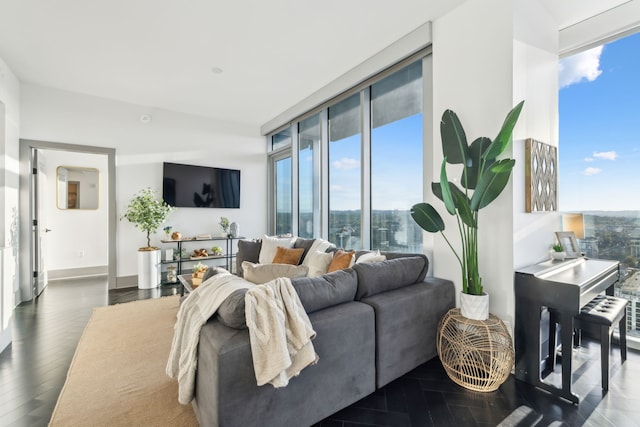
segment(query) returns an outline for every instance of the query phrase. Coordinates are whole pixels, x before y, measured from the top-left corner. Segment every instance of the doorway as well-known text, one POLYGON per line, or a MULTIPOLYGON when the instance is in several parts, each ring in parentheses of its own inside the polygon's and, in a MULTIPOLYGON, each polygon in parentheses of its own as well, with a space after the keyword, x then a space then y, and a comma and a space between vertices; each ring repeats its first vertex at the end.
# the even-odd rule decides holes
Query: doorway
MULTIPOLYGON (((107 274, 109 290, 116 287, 116 255, 115 236, 117 219, 115 201, 115 149, 31 140, 20 140, 20 271, 19 302, 31 300, 37 297, 46 284, 41 282, 47 277, 46 256, 53 264, 52 273, 75 274, 107 274), (87 191, 94 189, 97 198, 101 193, 100 201, 84 209, 67 210, 66 197, 62 206, 58 199, 61 194, 68 196, 67 189, 62 189, 61 184, 69 181, 70 166, 83 166, 82 162, 92 162, 88 166, 101 165, 102 172, 96 181, 85 181, 81 188, 87 191), (47 184, 43 184, 38 170, 41 165, 37 158, 47 157, 47 184), (97 256, 101 265, 73 269, 74 265, 86 265, 96 261, 97 256), (90 232, 82 232, 78 225, 88 224, 90 232), (99 241, 106 241, 106 248, 100 248, 94 244, 99 241), (65 179, 59 178, 64 171, 65 179), (46 209, 41 208, 46 202, 46 209)), ((72 175, 71 182, 86 179, 79 175, 72 175)), ((84 193, 87 201, 94 196, 84 193)), ((81 173, 86 168, 76 168, 81 173)))

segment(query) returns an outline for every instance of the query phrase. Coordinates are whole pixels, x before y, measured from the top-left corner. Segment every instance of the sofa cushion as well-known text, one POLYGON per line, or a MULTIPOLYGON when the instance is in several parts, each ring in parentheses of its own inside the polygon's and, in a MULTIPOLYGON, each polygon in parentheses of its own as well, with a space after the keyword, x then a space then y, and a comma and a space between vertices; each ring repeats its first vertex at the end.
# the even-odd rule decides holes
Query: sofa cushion
POLYGON ((259 259, 259 256, 262 244, 261 240, 238 240, 238 249, 236 255, 236 274, 243 278, 243 273, 242 264, 245 260, 254 263, 258 263, 259 259))
POLYGON ((263 235, 262 240, 262 244, 259 257, 259 264, 265 264, 272 263, 275 256, 277 247, 279 246, 287 248, 293 248, 296 238, 297 237, 291 236, 285 237, 271 236, 263 235))
POLYGON ((286 248, 279 246, 276 249, 276 253, 272 262, 275 264, 288 264, 296 266, 298 265, 304 252, 304 248, 286 248))
POLYGON ((381 262, 355 264, 353 268, 356 272, 358 276, 358 289, 356 295, 356 300, 391 290, 414 284, 423 280, 426 274, 428 267, 428 261, 425 255, 419 254, 407 254, 390 260, 389 253, 385 253, 388 260, 381 262))
POLYGON ((303 306, 306 312, 310 313, 335 305, 351 301, 353 301, 358 286, 356 272, 352 269, 346 269, 316 277, 311 278, 309 277, 295 278, 291 280, 292 284, 296 290, 303 306))
POLYGON ((263 284, 280 277, 296 278, 297 277, 305 277, 308 272, 308 267, 288 264, 256 264, 245 261, 243 264, 244 277, 246 280, 255 284, 263 284))
POLYGON ((339 270, 351 267, 353 265, 355 258, 355 251, 344 251, 343 249, 339 249, 333 254, 333 258, 328 268, 329 273, 339 270))

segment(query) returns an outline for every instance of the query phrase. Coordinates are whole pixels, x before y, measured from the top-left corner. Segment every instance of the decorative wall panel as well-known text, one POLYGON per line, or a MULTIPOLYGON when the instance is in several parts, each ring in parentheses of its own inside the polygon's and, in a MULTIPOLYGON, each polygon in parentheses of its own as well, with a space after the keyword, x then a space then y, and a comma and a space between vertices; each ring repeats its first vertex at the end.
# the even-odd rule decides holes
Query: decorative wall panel
POLYGON ((548 212, 557 210, 557 148, 548 144, 530 138, 525 140, 525 212, 548 212))

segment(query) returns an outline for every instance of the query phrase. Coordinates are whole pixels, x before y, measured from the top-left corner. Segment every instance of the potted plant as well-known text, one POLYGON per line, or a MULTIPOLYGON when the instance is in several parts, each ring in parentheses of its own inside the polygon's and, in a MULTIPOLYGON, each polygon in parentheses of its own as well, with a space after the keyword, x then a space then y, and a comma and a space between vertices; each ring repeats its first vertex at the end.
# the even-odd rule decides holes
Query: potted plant
POLYGON ((228 238, 231 237, 230 231, 230 221, 225 217, 220 217, 220 221, 219 224, 223 232, 224 236, 228 238))
POLYGON ((432 192, 443 202, 448 213, 456 216, 459 234, 461 239, 460 247, 456 249, 444 233, 445 227, 444 221, 438 212, 431 204, 421 203, 414 205, 410 211, 415 222, 426 231, 441 234, 455 255, 461 267, 462 277, 461 309, 462 315, 473 319, 484 320, 488 317, 488 295, 484 291, 478 263, 478 228, 479 210, 489 205, 499 196, 507 184, 515 163, 513 158, 497 159, 505 150, 511 141, 512 133, 521 111, 524 100, 509 112, 496 138, 480 137, 468 145, 463 127, 455 112, 447 110, 443 113, 440 125, 442 147, 444 156, 440 173, 440 182, 431 183, 432 192), (448 180, 447 171, 447 164, 462 165, 462 172, 460 180, 461 188, 448 180), (474 312, 469 302, 478 300, 475 296, 480 296, 480 312, 474 312))
POLYGON ((146 233, 147 246, 138 249, 138 284, 139 288, 147 289, 157 287, 160 283, 160 249, 151 245, 150 238, 151 233, 155 233, 162 223, 167 219, 173 208, 163 201, 157 200, 153 191, 149 188, 142 190, 134 195, 121 219, 126 219, 146 233))
POLYGON ((563 261, 566 257, 566 253, 562 244, 558 243, 557 243, 552 246, 551 256, 553 260, 558 260, 563 261))

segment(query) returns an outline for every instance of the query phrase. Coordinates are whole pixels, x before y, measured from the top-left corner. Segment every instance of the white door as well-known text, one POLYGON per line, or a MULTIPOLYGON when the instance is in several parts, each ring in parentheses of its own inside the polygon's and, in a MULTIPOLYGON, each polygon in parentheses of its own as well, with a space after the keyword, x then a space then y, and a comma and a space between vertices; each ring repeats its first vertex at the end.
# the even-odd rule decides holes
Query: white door
POLYGON ((46 244, 47 233, 52 230, 46 229, 46 214, 47 203, 46 182, 47 178, 46 159, 42 151, 34 148, 32 151, 32 177, 31 181, 32 185, 32 210, 31 214, 32 234, 32 261, 31 265, 33 285, 34 297, 38 297, 47 285, 48 281, 46 258, 46 244))

